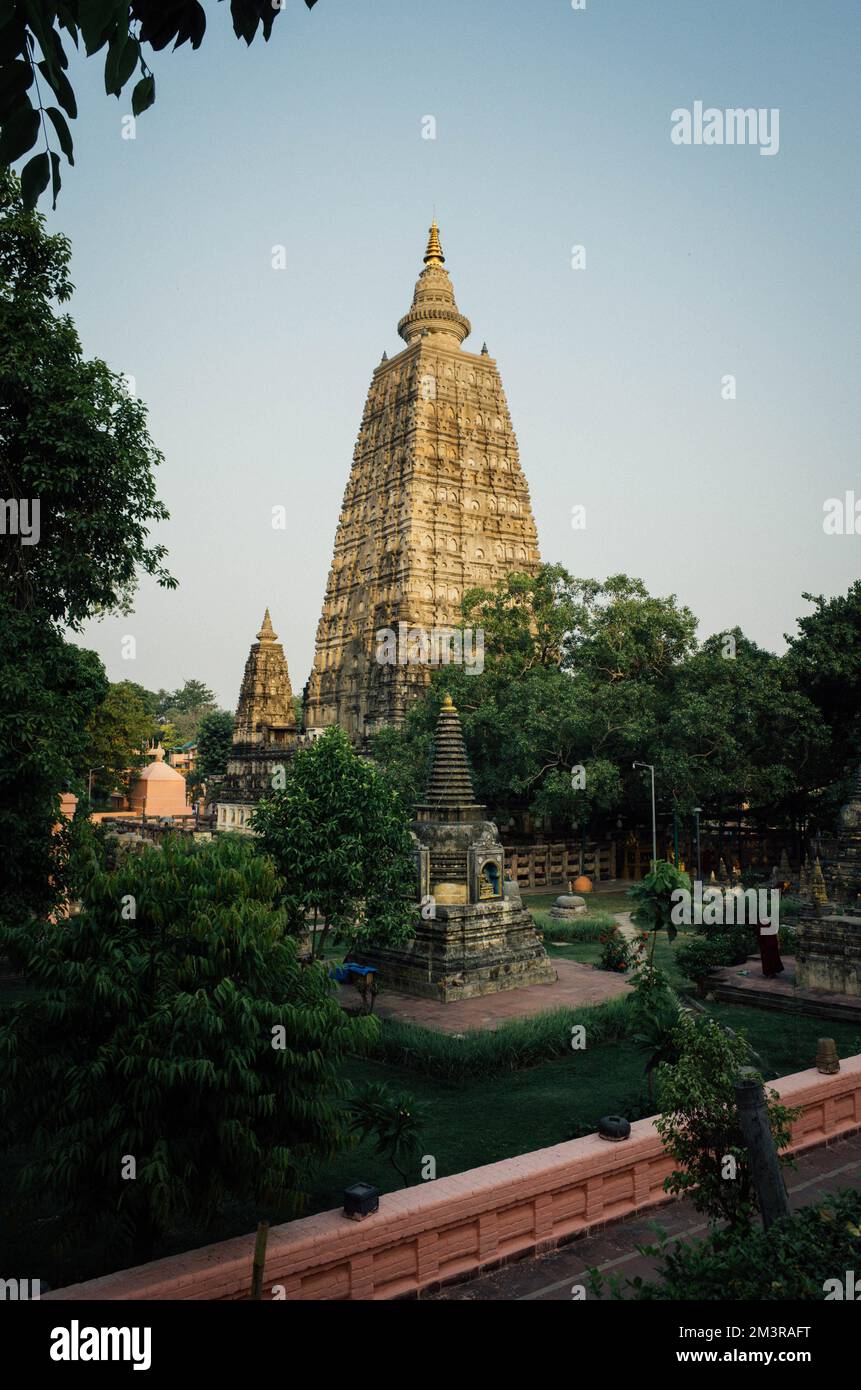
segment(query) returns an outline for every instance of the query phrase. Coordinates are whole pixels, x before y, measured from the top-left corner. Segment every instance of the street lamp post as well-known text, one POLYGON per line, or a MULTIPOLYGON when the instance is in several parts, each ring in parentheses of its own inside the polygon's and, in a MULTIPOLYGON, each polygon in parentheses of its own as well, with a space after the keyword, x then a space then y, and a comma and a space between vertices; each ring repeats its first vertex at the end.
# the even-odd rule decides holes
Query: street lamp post
POLYGON ((697 806, 691 809, 695 819, 696 852, 697 874, 697 881, 701 881, 701 863, 700 840, 700 819, 701 808, 697 806))
POLYGON ((644 762, 636 761, 633 764, 633 768, 645 768, 649 770, 651 775, 651 797, 652 819, 652 830, 653 850, 652 865, 653 871, 657 860, 656 812, 655 803, 655 766, 644 762))
POLYGON ((92 801, 92 783, 93 773, 98 770, 104 770, 104 764, 90 769, 89 768, 88 777, 88 799, 91 804, 92 801))

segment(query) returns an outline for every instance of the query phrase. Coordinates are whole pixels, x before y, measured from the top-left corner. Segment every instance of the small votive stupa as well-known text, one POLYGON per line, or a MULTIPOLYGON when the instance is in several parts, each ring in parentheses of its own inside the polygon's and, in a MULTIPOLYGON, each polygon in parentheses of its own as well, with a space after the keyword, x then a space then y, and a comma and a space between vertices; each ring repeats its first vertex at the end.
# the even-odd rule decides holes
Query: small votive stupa
POLYGON ((381 987, 448 1002, 531 985, 553 983, 557 976, 516 885, 504 880, 504 853, 495 824, 486 819, 486 807, 476 801, 460 720, 450 697, 446 696, 438 719, 429 782, 411 827, 416 844, 417 874, 416 933, 411 940, 395 948, 381 948, 353 954, 356 962, 378 967, 381 987))

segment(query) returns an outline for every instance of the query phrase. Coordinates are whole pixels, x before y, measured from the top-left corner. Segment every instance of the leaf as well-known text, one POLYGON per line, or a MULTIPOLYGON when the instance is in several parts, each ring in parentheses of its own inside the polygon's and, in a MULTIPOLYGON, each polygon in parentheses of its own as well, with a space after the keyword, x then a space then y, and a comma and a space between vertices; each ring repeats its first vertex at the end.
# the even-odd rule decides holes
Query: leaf
POLYGON ((51 176, 51 172, 48 154, 43 152, 30 159, 23 169, 21 175, 21 185, 23 202, 26 209, 30 210, 34 209, 40 195, 46 187, 51 176))
POLYGON ((49 83, 61 106, 68 116, 74 119, 77 115, 77 106, 73 90, 68 79, 62 71, 57 69, 52 72, 44 62, 39 62, 38 67, 49 83))
POLYGON ((60 162, 60 158, 54 151, 50 151, 52 190, 52 208, 56 210, 57 197, 61 187, 60 162))
POLYGON ((61 148, 70 165, 74 165, 73 144, 71 134, 64 116, 56 107, 46 107, 46 113, 50 118, 56 131, 61 148))
POLYGON ((23 60, 18 59, 0 66, 0 113, 5 113, 22 94, 31 86, 33 79, 33 73, 31 65, 23 60))
POLYGON ((102 47, 114 23, 128 14, 127 6, 114 0, 79 0, 78 9, 78 20, 85 44, 87 55, 90 56, 102 47))
POLYGON ((17 112, 4 124, 0 136, 0 164, 10 165, 33 147, 37 138, 39 129, 39 113, 30 106, 28 101, 27 107, 17 112))
POLYGON ((155 82, 154 75, 149 74, 138 82, 135 86, 132 93, 132 113, 136 117, 152 106, 155 100, 155 82))

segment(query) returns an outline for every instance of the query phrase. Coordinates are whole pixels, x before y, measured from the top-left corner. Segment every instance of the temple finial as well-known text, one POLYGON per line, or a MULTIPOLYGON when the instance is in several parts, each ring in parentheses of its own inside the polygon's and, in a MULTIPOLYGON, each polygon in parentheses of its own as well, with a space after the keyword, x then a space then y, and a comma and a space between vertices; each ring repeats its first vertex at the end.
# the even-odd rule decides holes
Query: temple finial
POLYGON ((438 226, 435 217, 429 230, 429 235, 427 247, 424 257, 424 261, 425 265, 433 264, 440 265, 444 263, 445 259, 440 242, 438 226))
POLYGON ((264 617, 260 631, 257 634, 258 641, 262 641, 275 642, 277 639, 277 635, 274 630, 271 621, 268 606, 265 611, 264 617))

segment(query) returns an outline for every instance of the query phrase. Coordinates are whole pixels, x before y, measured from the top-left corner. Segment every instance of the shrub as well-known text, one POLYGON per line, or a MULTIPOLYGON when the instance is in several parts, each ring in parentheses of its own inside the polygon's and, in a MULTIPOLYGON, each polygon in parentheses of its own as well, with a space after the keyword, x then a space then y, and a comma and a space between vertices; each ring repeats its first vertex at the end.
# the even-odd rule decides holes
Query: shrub
POLYGON ((688 939, 676 949, 676 962, 681 972, 695 984, 699 996, 704 997, 708 982, 715 970, 729 963, 730 949, 726 938, 718 936, 707 939, 697 936, 688 939))
POLYGON ((631 962, 631 954, 628 943, 618 928, 614 925, 613 930, 605 932, 601 935, 602 952, 596 967, 602 970, 625 974, 631 962))
MULTIPOLYGON (((674 1066, 661 1066, 659 1076, 662 1113, 655 1122, 662 1141, 679 1165, 663 1183, 667 1191, 689 1195, 696 1209, 707 1213, 710 1219, 746 1225, 757 1205, 746 1151, 739 1128, 734 1083, 741 1069, 750 1063, 750 1047, 742 1037, 728 1034, 712 1018, 681 1013, 674 1033, 680 1057, 674 1066), (731 1158, 735 1176, 726 1177, 726 1163, 731 1158)), ((776 1091, 767 1092, 767 1107, 776 1149, 787 1146, 792 1112, 780 1104, 776 1091)))
MULTIPOLYGON (((657 1280, 610 1281, 613 1295, 637 1300, 736 1301, 821 1301, 835 1296, 834 1279, 841 1288, 848 1270, 858 1271, 861 1258, 861 1194, 853 1190, 846 1190, 774 1223, 767 1231, 760 1228, 715 1228, 702 1240, 644 1247, 642 1252, 660 1260, 657 1280)), ((592 1288, 600 1287, 600 1275, 592 1288)))

